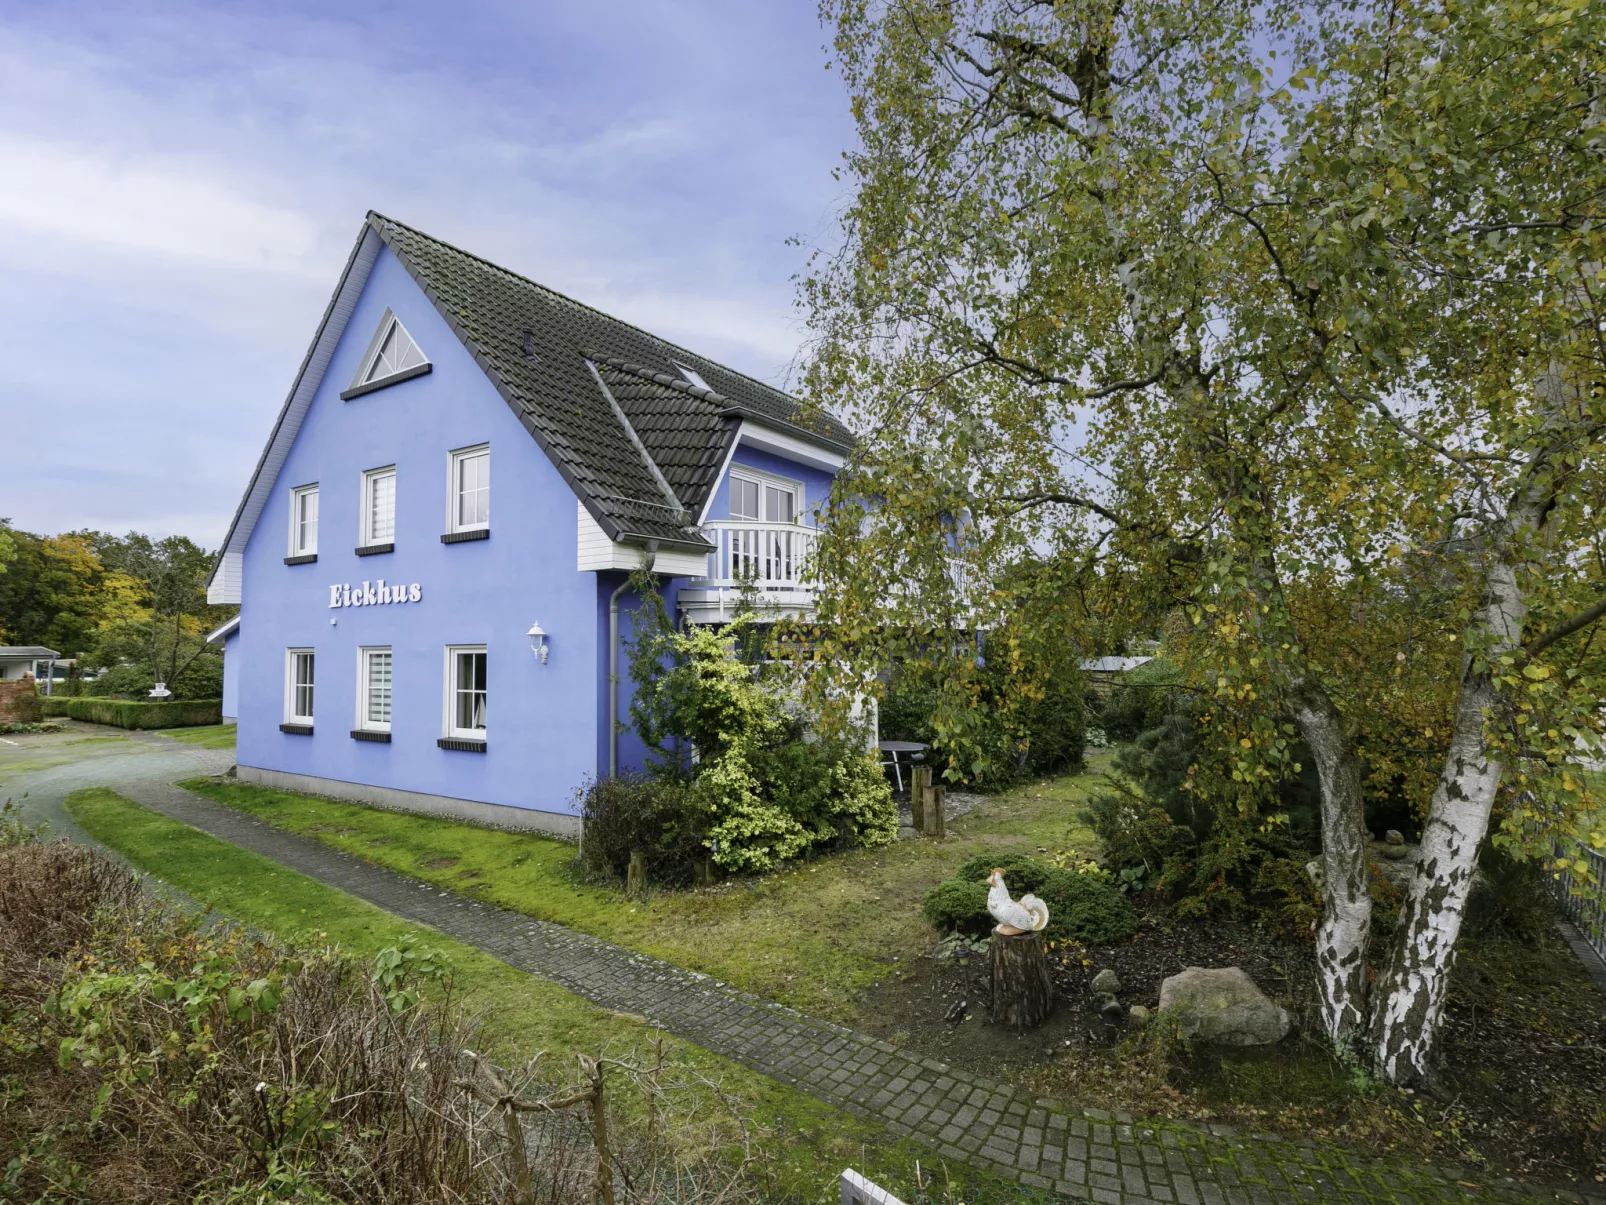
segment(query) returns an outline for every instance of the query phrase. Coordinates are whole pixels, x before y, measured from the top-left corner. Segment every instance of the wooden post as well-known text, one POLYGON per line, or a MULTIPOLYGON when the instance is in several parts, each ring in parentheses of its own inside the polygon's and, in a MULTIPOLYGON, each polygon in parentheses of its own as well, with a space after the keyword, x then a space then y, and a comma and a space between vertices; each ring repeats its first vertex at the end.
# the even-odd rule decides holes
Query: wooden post
POLYGON ((633 850, 630 855, 627 873, 627 879, 626 890, 628 895, 639 895, 644 894, 647 887, 644 851, 633 850))
POLYGON ((714 866, 711 856, 704 855, 696 860, 693 864, 694 887, 711 887, 714 882, 714 866))
POLYGON ((603 1065, 600 1059, 593 1060, 581 1056, 582 1070, 590 1080, 590 1102, 596 1163, 593 1181, 594 1205, 615 1205, 603 1080, 603 1065))
POLYGON ((929 787, 925 809, 926 829, 929 836, 939 839, 945 838, 946 787, 941 785, 929 787))
POLYGON ((932 778, 932 768, 927 765, 917 765, 911 768, 910 783, 910 792, 912 823, 917 832, 923 833, 927 832, 927 821, 926 804, 932 778))
POLYGON ((1054 1002, 1053 980, 1039 934, 1002 935, 995 928, 990 947, 990 1020, 995 1024, 1006 1024, 1022 1030, 1035 1028, 1048 1018, 1054 1002))

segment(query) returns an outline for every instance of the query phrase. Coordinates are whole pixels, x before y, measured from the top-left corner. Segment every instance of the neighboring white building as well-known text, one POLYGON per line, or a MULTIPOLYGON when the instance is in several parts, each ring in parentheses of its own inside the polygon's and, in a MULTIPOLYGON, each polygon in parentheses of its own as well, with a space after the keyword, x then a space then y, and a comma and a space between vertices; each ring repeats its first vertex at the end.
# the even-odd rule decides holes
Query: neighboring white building
POLYGON ((49 681, 53 674, 54 664, 59 656, 57 651, 40 646, 0 646, 0 680, 16 680, 30 676, 40 681, 49 681))

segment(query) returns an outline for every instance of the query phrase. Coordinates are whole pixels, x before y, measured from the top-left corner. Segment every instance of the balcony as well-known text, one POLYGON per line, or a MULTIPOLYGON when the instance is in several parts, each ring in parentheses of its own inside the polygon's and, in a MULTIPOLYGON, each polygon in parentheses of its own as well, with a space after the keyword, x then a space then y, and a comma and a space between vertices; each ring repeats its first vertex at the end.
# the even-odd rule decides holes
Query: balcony
POLYGON ((743 520, 722 520, 706 524, 702 531, 717 547, 709 554, 706 576, 689 579, 679 594, 679 606, 693 623, 724 623, 733 619, 745 592, 762 615, 774 618, 812 615, 816 588, 805 579, 817 534, 815 529, 793 524, 743 520))

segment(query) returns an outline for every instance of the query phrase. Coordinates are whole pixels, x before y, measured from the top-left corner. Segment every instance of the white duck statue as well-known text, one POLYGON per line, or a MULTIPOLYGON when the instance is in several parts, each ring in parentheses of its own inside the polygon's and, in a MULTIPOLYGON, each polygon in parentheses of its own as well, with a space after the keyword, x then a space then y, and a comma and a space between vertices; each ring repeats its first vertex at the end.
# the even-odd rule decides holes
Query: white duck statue
POLYGON ((988 912, 998 923, 996 931, 1002 935, 1011 936, 1040 931, 1046 927, 1049 917, 1047 905, 1032 893, 1025 894, 1018 901, 1011 899, 1001 869, 994 868, 989 877, 988 912))

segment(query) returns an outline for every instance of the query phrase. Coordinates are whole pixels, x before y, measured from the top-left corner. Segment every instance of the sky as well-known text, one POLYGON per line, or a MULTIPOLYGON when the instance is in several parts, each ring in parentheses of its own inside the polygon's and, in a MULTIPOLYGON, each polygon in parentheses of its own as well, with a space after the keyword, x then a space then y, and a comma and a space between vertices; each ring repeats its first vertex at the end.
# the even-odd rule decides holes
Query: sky
POLYGON ((854 132, 812 0, 552 0, 373 4, 349 1, 184 4, 157 0, 0 0, 0 516, 37 533, 83 528, 188 535, 210 548, 218 545, 370 207, 773 384, 786 385, 804 336, 793 281, 812 246, 830 242, 845 194, 831 175, 854 132))

